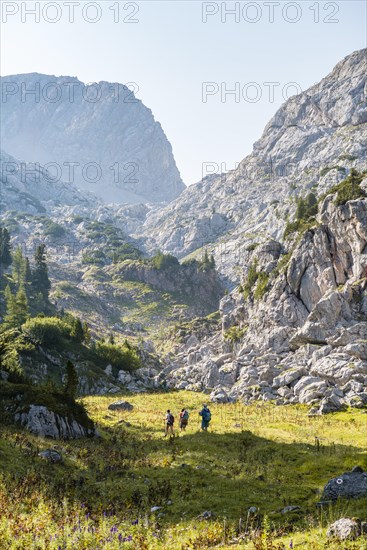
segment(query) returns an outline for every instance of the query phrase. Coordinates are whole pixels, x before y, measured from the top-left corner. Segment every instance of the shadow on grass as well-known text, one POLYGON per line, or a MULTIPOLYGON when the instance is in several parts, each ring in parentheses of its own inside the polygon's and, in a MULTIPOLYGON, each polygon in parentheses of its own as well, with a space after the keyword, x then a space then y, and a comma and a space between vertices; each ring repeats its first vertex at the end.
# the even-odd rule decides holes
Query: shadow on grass
MULTIPOLYGON (((11 427, 1 429, 0 452, 2 472, 8 491, 29 496, 33 491, 60 504, 65 497, 96 514, 108 510, 118 514, 145 515, 154 506, 161 506, 162 522, 175 523, 182 518, 189 520, 196 517, 205 510, 210 510, 218 516, 234 520, 245 517, 250 506, 255 506, 261 514, 268 514, 280 523, 305 522, 308 515, 319 515, 315 505, 321 498, 321 490, 327 481, 358 464, 366 468, 366 455, 358 447, 343 445, 314 446, 302 443, 281 443, 257 436, 249 431, 234 433, 183 433, 178 437, 158 438, 151 428, 143 425, 125 428, 122 424, 102 428, 100 438, 61 442, 40 439, 11 427), (49 464, 37 456, 40 450, 55 447, 59 450, 65 459, 63 464, 49 464), (301 511, 286 516, 280 512, 286 506, 301 506, 301 511)), ((354 509, 367 512, 367 498, 347 504, 354 509)))

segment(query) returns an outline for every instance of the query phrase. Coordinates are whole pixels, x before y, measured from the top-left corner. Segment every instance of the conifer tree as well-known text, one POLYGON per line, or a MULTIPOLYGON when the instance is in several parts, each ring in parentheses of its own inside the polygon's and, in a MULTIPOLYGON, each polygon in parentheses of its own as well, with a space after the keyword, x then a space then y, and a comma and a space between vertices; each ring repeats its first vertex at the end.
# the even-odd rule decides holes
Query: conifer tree
POLYGON ((20 328, 23 323, 28 319, 29 313, 28 302, 24 286, 20 286, 20 287, 15 295, 13 295, 8 284, 5 290, 6 309, 6 313, 4 317, 4 325, 8 328, 20 328))
POLYGON ((89 344, 91 339, 91 336, 89 327, 87 323, 88 322, 84 322, 83 324, 83 328, 84 340, 86 344, 89 344))
POLYGON ((73 328, 71 334, 72 338, 77 342, 79 343, 83 342, 84 338, 84 333, 83 326, 79 318, 76 318, 73 322, 73 328))
POLYGON ((74 365, 71 361, 67 361, 66 368, 66 376, 64 389, 64 393, 70 398, 75 399, 77 394, 78 382, 79 382, 77 373, 76 369, 74 365))
POLYGON ((10 236, 8 230, 5 228, 0 228, 0 264, 3 269, 11 265, 12 260, 11 249, 10 236))
POLYGON ((49 293, 51 286, 48 274, 48 269, 46 261, 45 252, 45 246, 46 245, 42 244, 37 247, 35 254, 35 265, 32 277, 32 284, 34 292, 41 293, 44 301, 44 306, 47 307, 49 300, 49 293))
POLYGON ((18 288, 23 285, 24 285, 25 281, 26 271, 26 261, 23 255, 22 250, 20 246, 18 246, 15 251, 13 255, 12 264, 12 277, 18 288))

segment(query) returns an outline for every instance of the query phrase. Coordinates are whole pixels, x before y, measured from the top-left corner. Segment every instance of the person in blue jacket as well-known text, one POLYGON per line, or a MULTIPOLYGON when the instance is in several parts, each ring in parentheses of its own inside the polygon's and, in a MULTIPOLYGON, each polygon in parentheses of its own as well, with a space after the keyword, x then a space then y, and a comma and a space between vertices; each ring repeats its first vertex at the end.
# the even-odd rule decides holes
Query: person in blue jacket
POLYGON ((203 408, 199 413, 199 414, 202 418, 202 422, 201 427, 203 431, 207 431, 208 428, 211 420, 211 413, 207 405, 208 404, 203 404, 203 408))

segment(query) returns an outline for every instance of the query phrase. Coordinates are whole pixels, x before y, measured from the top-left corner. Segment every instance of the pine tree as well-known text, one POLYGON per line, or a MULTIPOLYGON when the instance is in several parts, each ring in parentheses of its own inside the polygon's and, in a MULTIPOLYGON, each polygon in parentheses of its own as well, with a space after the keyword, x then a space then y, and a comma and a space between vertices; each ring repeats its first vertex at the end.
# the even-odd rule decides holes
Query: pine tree
POLYGON ((0 228, 0 263, 3 268, 5 268, 12 264, 12 260, 10 238, 9 231, 5 228, 0 228))
POLYGON ((79 381, 76 369, 74 365, 71 361, 67 361, 66 368, 66 376, 64 389, 64 393, 70 398, 75 399, 77 392, 78 385, 79 381))
POLYGON ((24 257, 22 252, 21 247, 17 247, 13 255, 12 264, 12 277, 18 288, 23 285, 24 285, 25 281, 26 271, 26 261, 24 257))
POLYGON ((79 343, 83 342, 84 338, 84 333, 83 326, 79 318, 76 318, 73 322, 73 327, 71 333, 71 335, 74 340, 79 343))
POLYGON ((35 267, 33 272, 32 281, 33 290, 37 293, 41 293, 44 301, 44 306, 47 307, 49 300, 49 293, 51 285, 48 275, 48 269, 46 261, 45 252, 45 246, 46 245, 42 244, 37 247, 35 254, 35 267))
POLYGON ((110 333, 109 338, 109 343, 112 345, 116 344, 115 343, 115 341, 113 333, 110 333))
POLYGON ((26 321, 29 315, 28 302, 24 286, 20 286, 20 287, 15 295, 13 295, 8 284, 5 290, 6 309, 6 313, 4 317, 4 325, 9 328, 20 328, 22 324, 26 321))
POLYGON ((24 277, 26 285, 27 284, 31 284, 32 282, 32 273, 29 260, 27 256, 25 259, 25 277, 24 277))
POLYGON ((83 328, 84 340, 86 344, 89 344, 91 339, 91 336, 89 327, 87 323, 88 322, 84 322, 83 324, 83 328))

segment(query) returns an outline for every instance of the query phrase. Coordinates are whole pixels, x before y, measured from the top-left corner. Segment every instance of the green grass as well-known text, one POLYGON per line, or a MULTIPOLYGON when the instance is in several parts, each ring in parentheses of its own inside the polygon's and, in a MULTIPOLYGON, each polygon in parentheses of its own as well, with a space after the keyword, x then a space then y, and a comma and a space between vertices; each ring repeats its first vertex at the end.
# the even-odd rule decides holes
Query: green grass
MULTIPOLYGON (((100 433, 100 438, 57 443, 64 457, 64 465, 48 465, 37 456, 38 451, 53 446, 54 442, 38 439, 11 426, 1 426, 0 457, 2 468, 0 479, 0 532, 1 548, 102 549, 159 549, 220 548, 288 548, 291 540, 305 548, 324 548, 326 524, 344 515, 366 519, 367 499, 341 503, 322 510, 316 507, 323 487, 328 480, 358 464, 367 468, 366 437, 366 415, 364 411, 348 411, 322 417, 307 417, 307 408, 299 406, 278 407, 268 403, 245 406, 241 404, 210 405, 213 419, 208 433, 201 433, 198 412, 207 395, 186 392, 121 395, 135 406, 132 412, 112 412, 106 407, 118 397, 89 397, 82 400, 100 433), (170 407, 176 418, 183 405, 191 411, 188 429, 172 438, 163 438, 163 414, 170 407), (256 535, 255 525, 248 520, 247 511, 250 506, 258 507, 260 534, 256 535), (301 505, 301 514, 283 515, 279 510, 288 505, 301 505), (248 533, 239 544, 227 545, 238 532, 240 524, 244 532, 246 523, 248 533), (196 519, 205 509, 216 513, 216 521, 206 522, 196 519), (149 510, 155 505, 162 506, 160 517, 149 510), (134 538, 120 546, 118 536, 134 538), (316 436, 322 446, 316 446, 316 436)), ((366 540, 347 544, 343 548, 366 548, 366 540)), ((342 548, 331 544, 327 548, 342 548)))

